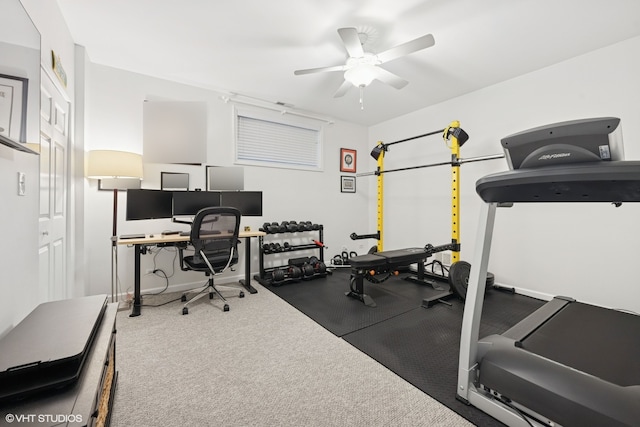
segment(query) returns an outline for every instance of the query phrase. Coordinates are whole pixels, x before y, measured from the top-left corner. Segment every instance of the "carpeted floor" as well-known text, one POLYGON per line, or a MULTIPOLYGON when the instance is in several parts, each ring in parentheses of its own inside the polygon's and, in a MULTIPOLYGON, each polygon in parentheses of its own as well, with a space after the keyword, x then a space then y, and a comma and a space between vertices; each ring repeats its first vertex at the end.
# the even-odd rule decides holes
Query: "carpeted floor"
MULTIPOLYGON (((455 399, 460 335, 464 304, 455 298, 447 301, 452 305, 438 304, 428 309, 421 307, 422 300, 437 292, 430 287, 410 282, 397 277, 376 285, 365 282, 365 292, 375 300, 377 307, 372 308, 355 299, 346 297, 344 293, 349 290, 349 269, 341 269, 324 278, 290 283, 277 287, 271 286, 267 288, 322 326, 382 364, 410 383, 475 424, 482 426, 501 426, 502 424, 475 408, 465 405, 455 399)), ((480 332, 481 336, 497 333, 502 333, 542 305, 544 301, 494 290, 489 290, 486 295, 480 332)))
POLYGON ((141 317, 129 317, 126 311, 118 313, 117 353, 118 381, 111 423, 113 427, 197 426, 332 427, 376 427, 399 426, 468 427, 470 423, 344 340, 339 338, 260 285, 254 284, 259 293, 229 299, 231 311, 223 312, 220 300, 204 298, 193 305, 186 317, 182 315, 179 294, 145 296, 141 317))

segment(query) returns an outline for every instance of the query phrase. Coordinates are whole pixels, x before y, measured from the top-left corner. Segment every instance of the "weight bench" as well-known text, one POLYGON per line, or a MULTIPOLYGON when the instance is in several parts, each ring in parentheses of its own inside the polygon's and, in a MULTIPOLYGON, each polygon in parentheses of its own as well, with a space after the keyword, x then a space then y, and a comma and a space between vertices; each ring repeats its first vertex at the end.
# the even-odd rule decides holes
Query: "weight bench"
MULTIPOLYGON (((350 290, 344 294, 362 301, 366 306, 375 307, 376 305, 372 298, 364 293, 364 286, 363 279, 367 278, 369 281, 375 275, 387 273, 392 274, 402 267, 406 267, 412 264, 417 264, 417 274, 406 278, 411 281, 432 286, 435 290, 444 290, 433 281, 426 279, 424 271, 426 259, 432 255, 434 251, 423 248, 410 248, 397 250, 378 252, 349 258, 351 267, 350 290)), ((450 293, 447 289, 446 294, 450 293)))

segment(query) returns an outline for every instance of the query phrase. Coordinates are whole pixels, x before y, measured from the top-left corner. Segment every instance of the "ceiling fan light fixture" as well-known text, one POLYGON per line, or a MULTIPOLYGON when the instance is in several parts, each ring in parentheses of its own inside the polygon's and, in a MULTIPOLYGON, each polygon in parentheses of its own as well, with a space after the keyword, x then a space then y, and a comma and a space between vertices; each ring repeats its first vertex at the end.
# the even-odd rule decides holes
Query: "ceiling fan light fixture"
POLYGON ((360 64, 348 70, 344 73, 344 79, 352 84, 357 87, 365 87, 369 85, 377 76, 377 70, 375 66, 370 64, 360 64))

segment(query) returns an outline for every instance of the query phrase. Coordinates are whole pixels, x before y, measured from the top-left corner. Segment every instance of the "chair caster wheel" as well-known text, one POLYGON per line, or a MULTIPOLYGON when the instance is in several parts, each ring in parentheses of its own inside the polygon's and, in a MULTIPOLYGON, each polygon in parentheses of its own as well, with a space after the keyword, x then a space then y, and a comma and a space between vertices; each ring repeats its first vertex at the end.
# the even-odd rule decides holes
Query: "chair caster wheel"
POLYGON ((184 293, 181 297, 181 302, 186 302, 187 300, 187 298, 185 294, 184 293))
POLYGON ((188 309, 187 307, 183 307, 182 311, 182 315, 187 315, 188 313, 188 309))
POLYGON ((230 310, 230 308, 228 304, 225 304, 223 310, 224 311, 226 312, 230 310))
POLYGON ((213 299, 214 298, 214 294, 215 293, 211 292, 209 294, 209 299, 213 299))
POLYGON ((239 298, 244 298, 245 296, 244 292, 241 291, 239 294, 239 298))

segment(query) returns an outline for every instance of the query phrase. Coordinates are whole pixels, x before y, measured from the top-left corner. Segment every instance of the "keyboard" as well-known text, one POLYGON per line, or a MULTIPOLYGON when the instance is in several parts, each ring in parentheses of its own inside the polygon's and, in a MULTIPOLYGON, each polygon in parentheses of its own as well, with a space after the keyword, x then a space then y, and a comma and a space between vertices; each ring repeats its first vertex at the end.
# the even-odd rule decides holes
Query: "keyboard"
POLYGON ((141 239, 146 237, 145 234, 129 234, 125 235, 121 235, 120 238, 121 240, 132 239, 141 239))

